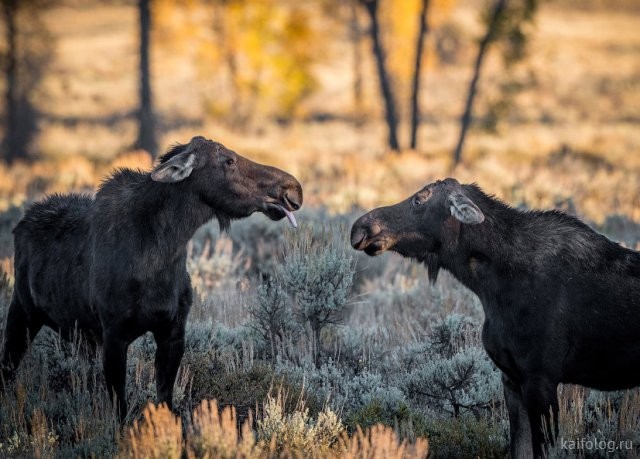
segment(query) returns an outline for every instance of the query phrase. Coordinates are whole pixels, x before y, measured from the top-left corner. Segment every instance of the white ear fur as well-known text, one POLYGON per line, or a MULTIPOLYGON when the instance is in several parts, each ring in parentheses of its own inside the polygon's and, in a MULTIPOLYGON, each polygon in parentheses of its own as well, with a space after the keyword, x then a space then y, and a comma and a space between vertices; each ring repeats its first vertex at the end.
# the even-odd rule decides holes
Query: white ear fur
POLYGON ((167 183, 173 183, 181 181, 188 177, 192 173, 195 162, 195 154, 188 152, 184 152, 175 156, 166 162, 156 167, 151 174, 152 180, 167 183))
POLYGON ((467 197, 460 193, 451 193, 448 198, 448 203, 450 206, 451 215, 462 223, 467 224, 478 224, 484 221, 485 217, 481 210, 467 197))

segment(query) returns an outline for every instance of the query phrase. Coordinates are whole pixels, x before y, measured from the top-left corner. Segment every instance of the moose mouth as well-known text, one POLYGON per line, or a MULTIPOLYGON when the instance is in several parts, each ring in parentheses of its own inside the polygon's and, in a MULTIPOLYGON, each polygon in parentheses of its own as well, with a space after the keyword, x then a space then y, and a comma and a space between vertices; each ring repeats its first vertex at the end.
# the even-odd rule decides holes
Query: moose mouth
POLYGON ((360 241, 355 243, 354 246, 355 249, 364 251, 367 255, 372 256, 376 256, 382 253, 387 251, 393 247, 394 243, 393 241, 385 237, 381 237, 370 239, 363 237, 360 241))
POLYGON ((364 248, 365 253, 370 256, 376 256, 382 253, 387 251, 391 248, 393 244, 389 241, 385 239, 379 239, 373 241, 364 248))
POLYGON ((287 218, 293 228, 297 228, 297 222, 295 217, 293 211, 297 210, 300 206, 292 202, 285 196, 284 196, 280 202, 272 201, 266 201, 263 213, 271 219, 275 221, 280 220, 285 217, 287 218))

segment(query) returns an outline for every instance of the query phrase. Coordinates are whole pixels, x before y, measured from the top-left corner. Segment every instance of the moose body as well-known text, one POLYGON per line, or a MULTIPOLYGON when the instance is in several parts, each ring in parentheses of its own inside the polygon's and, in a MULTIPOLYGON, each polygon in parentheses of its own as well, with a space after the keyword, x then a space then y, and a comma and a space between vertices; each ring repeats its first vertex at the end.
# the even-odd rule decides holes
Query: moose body
POLYGON ((440 269, 447 270, 479 296, 485 313, 482 340, 487 353, 502 373, 505 399, 509 414, 512 457, 542 456, 544 449, 545 429, 552 441, 557 432, 558 399, 557 389, 558 383, 574 383, 601 390, 622 390, 640 385, 640 253, 622 247, 596 232, 576 218, 557 211, 519 211, 482 192, 476 185, 461 185, 454 178, 430 184, 408 199, 392 206, 375 209, 358 219, 352 227, 351 242, 354 248, 375 255, 390 250, 426 263, 431 281, 435 280, 440 269))
POLYGON ((278 169, 254 163, 218 143, 195 136, 189 144, 176 146, 161 158, 160 163, 150 174, 123 169, 104 182, 94 198, 86 195, 53 195, 32 206, 15 228, 15 287, 7 319, 4 350, 1 365, 3 376, 11 377, 28 346, 43 325, 60 332, 68 340, 79 330, 90 345, 102 344, 104 371, 108 389, 117 400, 120 418, 124 420, 127 410, 125 394, 126 356, 129 343, 148 331, 153 332, 157 345, 155 364, 158 400, 171 406, 173 387, 184 349, 185 326, 192 299, 192 286, 186 269, 187 243, 198 227, 215 217, 225 229, 232 219, 243 218, 258 210, 274 220, 286 217, 295 225, 292 212, 302 205, 302 188, 294 177, 278 169))

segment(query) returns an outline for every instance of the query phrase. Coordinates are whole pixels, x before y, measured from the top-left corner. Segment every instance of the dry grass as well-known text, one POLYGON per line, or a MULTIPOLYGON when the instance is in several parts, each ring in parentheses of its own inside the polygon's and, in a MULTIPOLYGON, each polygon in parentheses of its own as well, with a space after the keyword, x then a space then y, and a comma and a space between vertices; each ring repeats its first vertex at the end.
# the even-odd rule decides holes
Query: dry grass
POLYGON ((0 210, 5 210, 12 206, 18 206, 27 201, 39 198, 46 193, 62 193, 72 191, 82 191, 93 192, 103 179, 115 169, 125 167, 146 170, 150 169, 152 162, 150 156, 144 151, 133 151, 115 157, 107 163, 96 163, 83 156, 70 156, 46 159, 29 164, 20 162, 9 167, 4 163, 0 162, 0 210))
MULTIPOLYGON (((451 170, 448 154, 422 154, 411 150, 391 155, 373 155, 367 158, 354 154, 340 154, 320 156, 300 156, 295 163, 287 166, 281 157, 267 162, 279 164, 297 176, 305 188, 305 201, 308 206, 324 206, 335 212, 345 212, 354 207, 367 208, 398 202, 431 181, 448 176, 455 176, 462 182, 477 182, 487 191, 511 203, 544 208, 556 207, 570 200, 579 214, 599 223, 609 214, 623 214, 636 221, 640 221, 640 165, 636 165, 633 158, 623 164, 610 162, 602 155, 565 146, 550 154, 529 158, 515 154, 511 156, 484 155, 451 170)), ((79 157, 43 161, 28 165, 20 163, 10 167, 0 165, 0 210, 38 198, 44 193, 63 192, 71 190, 92 192, 102 179, 115 167, 129 167, 149 170, 151 163, 146 153, 133 153, 117 157, 112 163, 101 166, 79 157)))
POLYGON ((322 411, 314 422, 310 422, 305 411, 296 410, 285 418, 283 414, 285 400, 281 397, 268 399, 265 405, 265 413, 258 431, 257 441, 251 427, 251 419, 247 419, 240 427, 234 407, 228 406, 220 409, 216 401, 203 401, 193 412, 191 425, 187 431, 186 440, 183 440, 181 422, 165 405, 156 406, 150 403, 143 413, 143 419, 128 430, 121 445, 119 458, 179 458, 183 452, 190 458, 290 458, 400 459, 407 458, 426 458, 428 453, 428 441, 419 437, 415 442, 401 441, 392 428, 378 425, 364 431, 359 427, 351 438, 344 430, 336 431, 334 426, 339 424, 337 417, 329 410, 322 411), (263 430, 267 425, 276 429, 278 434, 272 431, 266 437, 263 430), (330 437, 323 437, 327 430, 333 431, 330 437))
POLYGON ((406 441, 400 441, 393 429, 381 425, 377 425, 363 432, 358 426, 357 432, 351 438, 343 437, 343 446, 344 452, 338 457, 353 459, 392 459, 415 458, 426 458, 429 450, 427 439, 418 438, 415 443, 411 444, 406 441))
POLYGON ((234 255, 233 250, 233 244, 231 239, 227 237, 221 237, 215 241, 212 248, 211 240, 207 239, 202 250, 199 254, 194 254, 193 244, 189 245, 188 250, 187 269, 192 279, 192 284, 194 288, 199 294, 203 295, 220 288, 228 280, 234 278, 234 275, 245 273, 247 266, 247 261, 242 250, 238 250, 234 255))
POLYGON ((133 427, 129 429, 124 441, 122 450, 121 457, 137 459, 149 458, 158 459, 180 459, 183 450, 182 429, 181 420, 177 417, 164 405, 157 406, 149 404, 143 413, 143 420, 134 422, 133 427))
POLYGON ((234 407, 229 406, 219 410, 216 400, 205 400, 193 412, 193 423, 189 430, 187 438, 187 454, 189 458, 200 458, 207 457, 224 459, 229 458, 247 458, 256 457, 258 453, 250 419, 242 423, 241 433, 238 429, 238 421, 234 407))
POLYGON ((598 400, 594 403, 589 404, 590 389, 579 386, 568 385, 560 387, 559 394, 559 425, 561 436, 568 438, 577 438, 587 436, 595 419, 600 417, 600 425, 611 426, 611 432, 595 432, 600 435, 607 436, 613 434, 611 440, 626 439, 633 438, 640 420, 640 390, 631 390, 624 392, 618 406, 614 406, 616 394, 598 400))

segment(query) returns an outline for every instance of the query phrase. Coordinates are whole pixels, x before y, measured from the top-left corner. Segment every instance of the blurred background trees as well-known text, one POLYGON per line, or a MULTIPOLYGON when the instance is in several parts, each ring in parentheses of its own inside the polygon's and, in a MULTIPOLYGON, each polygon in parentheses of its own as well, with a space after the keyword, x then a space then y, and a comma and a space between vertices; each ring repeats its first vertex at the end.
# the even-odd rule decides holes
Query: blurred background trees
MULTIPOLYGON (((460 132, 454 152, 454 163, 456 164, 460 162, 467 132, 472 120, 472 110, 480 75, 489 47, 493 42, 502 41, 505 65, 506 69, 523 58, 526 47, 527 37, 525 25, 532 23, 537 6, 538 0, 495 0, 494 4, 487 9, 483 19, 486 26, 486 31, 479 43, 472 77, 469 86, 464 110, 460 123, 460 132)), ((506 104, 505 99, 513 93, 514 86, 502 85, 504 97, 500 104, 506 104)), ((494 116, 498 114, 494 110, 494 116)))
POLYGON ((2 0, 0 31, 0 103, 1 209, 51 191, 93 187, 113 164, 146 168, 157 149, 200 133, 219 139, 259 160, 294 170, 309 191, 307 202, 340 211, 397 201, 429 180, 452 174, 463 180, 494 183, 503 199, 548 206, 583 193, 591 215, 598 214, 601 202, 612 202, 633 209, 633 186, 595 202, 587 190, 605 188, 588 179, 594 155, 607 183, 635 183, 634 156, 640 146, 637 124, 640 95, 636 54, 639 38, 634 24, 638 9, 633 0, 622 0, 616 8, 605 8, 597 1, 557 0, 539 5, 537 0, 320 0, 305 2, 290 0, 121 0, 107 3, 94 0, 2 0), (570 169, 573 162, 584 163, 587 174, 571 174, 571 180, 549 179, 570 169), (25 158, 31 161, 30 170, 15 174, 25 158), (629 180, 617 179, 606 171, 612 169, 629 180), (595 36, 587 32, 595 28, 602 32, 595 36))
POLYGON ((2 0, 2 16, 4 24, 4 45, 2 51, 4 82, 4 133, 1 145, 2 151, 1 157, 8 162, 27 158, 31 142, 37 131, 38 108, 34 102, 45 70, 50 61, 53 47, 52 37, 42 19, 42 13, 52 2, 48 0, 2 0))
POLYGON ((5 157, 7 161, 12 161, 16 157, 25 156, 24 148, 19 147, 21 143, 15 134, 17 131, 18 118, 17 107, 18 102, 17 87, 17 27, 16 23, 17 19, 17 0, 4 0, 2 5, 3 9, 6 32, 6 39, 7 47, 5 59, 5 70, 6 86, 5 105, 6 133, 3 147, 6 149, 7 153, 5 157))
MULTIPOLYGON (((343 103, 327 98, 323 107, 310 109, 307 102, 326 90, 323 86, 338 87, 326 74, 330 66, 334 72, 346 55, 341 43, 350 43, 350 70, 345 74, 351 81, 353 99, 349 111, 357 122, 375 119, 378 109, 386 125, 387 148, 392 151, 419 147, 418 129, 422 120, 421 99, 428 100, 430 88, 424 84, 428 72, 449 59, 445 54, 458 51, 460 30, 448 25, 456 0, 368 0, 300 2, 288 0, 154 0, 128 0, 119 6, 137 9, 136 32, 138 71, 121 69, 138 80, 138 106, 128 108, 135 118, 137 134, 131 144, 155 156, 158 145, 157 133, 180 123, 180 113, 160 114, 164 109, 154 105, 155 80, 169 78, 166 65, 157 65, 158 60, 179 61, 183 68, 169 70, 178 81, 174 89, 196 93, 201 105, 198 115, 185 117, 201 125, 203 116, 244 131, 259 119, 287 123, 297 120, 337 117, 343 103), (188 74, 193 87, 187 88, 178 82, 188 74), (432 21, 438 35, 428 38, 432 21), (406 145, 402 135, 405 125, 409 133, 406 145), (363 52, 363 46, 370 49, 370 56, 363 52)), ((44 6, 82 9, 91 6, 91 0, 3 0, 5 99, 3 157, 8 161, 26 157, 38 126, 37 115, 43 109, 30 101, 40 89, 44 68, 55 52, 47 24, 40 19, 44 6)), ((471 113, 480 73, 489 44, 500 39, 510 40, 512 48, 523 48, 526 36, 519 24, 532 21, 536 0, 506 0, 495 0, 485 17, 486 32, 481 40, 461 122, 461 131, 454 156, 458 162, 471 118, 471 113)), ((86 56, 88 67, 100 60, 98 56, 86 56)), ((114 115, 117 122, 124 121, 129 115, 114 115)), ((37 148, 31 148, 34 157, 38 156, 37 148)))
POLYGON ((155 116, 153 108, 151 83, 150 60, 150 39, 152 23, 152 18, 150 4, 152 0, 138 0, 139 28, 139 77, 140 81, 139 94, 139 106, 137 115, 138 119, 138 137, 135 146, 147 151, 155 157, 157 150, 157 143, 155 129, 155 116))
POLYGON ((370 23, 369 30, 370 38, 372 45, 372 51, 375 57, 377 73, 380 86, 380 91, 384 102, 385 112, 385 118, 388 129, 388 145, 391 150, 398 150, 399 146, 398 135, 397 131, 398 127, 398 118, 396 114, 396 103, 390 80, 389 73, 386 66, 386 53, 383 48, 380 29, 379 18, 379 0, 360 0, 369 17, 370 23))
POLYGON ((471 113, 479 79, 485 56, 489 46, 497 34, 497 29, 508 0, 496 0, 494 5, 490 13, 486 31, 478 46, 478 51, 474 67, 473 75, 470 83, 464 111, 461 120, 460 133, 457 145, 454 152, 454 162, 457 163, 460 161, 467 131, 471 122, 471 113))
POLYGON ((411 122, 410 149, 416 149, 417 145, 417 136, 420 117, 420 108, 419 99, 422 70, 422 64, 425 38, 428 31, 428 21, 427 17, 430 0, 422 0, 421 5, 421 9, 419 15, 419 24, 416 42, 415 63, 412 81, 411 102, 411 122))

